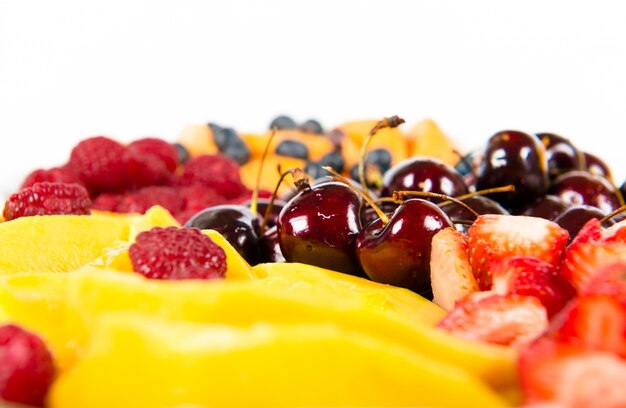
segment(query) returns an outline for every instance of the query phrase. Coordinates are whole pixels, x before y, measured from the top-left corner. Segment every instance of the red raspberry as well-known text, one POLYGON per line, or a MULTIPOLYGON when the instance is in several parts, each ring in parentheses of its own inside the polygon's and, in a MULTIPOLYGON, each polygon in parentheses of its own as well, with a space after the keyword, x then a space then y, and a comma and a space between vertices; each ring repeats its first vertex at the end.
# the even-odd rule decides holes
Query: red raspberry
POLYGON ((71 184, 51 182, 42 182, 21 190, 9 197, 5 204, 3 215, 5 220, 9 221, 20 217, 40 215, 65 214, 83 215, 90 214, 90 210, 92 206, 92 202, 85 188, 77 184, 71 184))
POLYGON ((125 146, 109 138, 102 136, 97 136, 82 141, 75 146, 71 152, 69 164, 72 171, 76 174, 92 195, 102 192, 112 192, 121 190, 127 187, 129 182, 128 176, 129 172, 130 154, 125 146))
POLYGON ((128 183, 130 188, 138 188, 157 185, 170 185, 174 175, 168 171, 165 164, 154 156, 150 155, 144 156, 139 156, 131 154, 129 165, 128 183))
POLYGON ((129 254, 134 270, 151 279, 166 279, 170 280, 187 279, 210 279, 223 278, 226 272, 226 255, 224 250, 198 229, 169 227, 167 228, 155 227, 150 230, 140 233, 129 249, 129 254))
POLYGON ((153 159, 163 163, 168 172, 173 173, 176 169, 178 165, 178 156, 177 149, 171 144, 163 140, 156 138, 145 138, 134 141, 127 146, 130 154, 136 157, 143 157, 152 156, 153 159))
POLYGON ((185 200, 185 210, 194 211, 200 211, 211 206, 222 204, 224 200, 216 190, 199 185, 192 185, 179 188, 180 195, 185 200))
POLYGON ((149 186, 127 194, 119 203, 116 207, 116 211, 121 212, 130 212, 145 213, 151 207, 155 205, 159 205, 163 207, 173 214, 183 210, 184 206, 184 199, 176 189, 172 187, 162 186, 149 186))
POLYGON ((222 196, 226 198, 231 198, 238 197, 246 191, 246 187, 241 182, 238 164, 227 156, 221 155, 202 155, 191 159, 186 165, 183 173, 178 180, 179 185, 186 186, 197 184, 214 189, 222 196))
POLYGON ((79 183, 78 179, 71 170, 68 165, 64 165, 64 166, 47 169, 41 169, 35 170, 28 175, 23 182, 20 189, 30 187, 36 183, 43 182, 52 182, 75 183, 79 183))
POLYGON ((93 203, 92 209, 102 211, 116 212, 118 206, 125 197, 123 194, 115 193, 102 193, 94 198, 93 203))
POLYGON ((53 359, 44 342, 37 336, 14 325, 5 325, 0 327, 0 399, 17 403, 43 407, 46 395, 55 375, 55 369, 53 359))

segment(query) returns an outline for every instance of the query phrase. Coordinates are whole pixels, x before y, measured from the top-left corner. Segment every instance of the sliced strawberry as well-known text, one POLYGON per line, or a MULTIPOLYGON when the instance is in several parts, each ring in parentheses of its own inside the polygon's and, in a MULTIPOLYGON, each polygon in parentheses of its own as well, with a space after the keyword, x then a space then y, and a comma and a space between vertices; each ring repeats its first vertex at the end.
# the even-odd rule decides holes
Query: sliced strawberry
POLYGON ((469 263, 467 237, 453 228, 445 228, 437 233, 432 239, 430 265, 431 283, 433 295, 433 301, 447 311, 451 310, 456 302, 471 293, 478 291, 478 285, 474 277, 469 263))
POLYGON ((626 308, 626 261, 623 261, 606 266, 598 271, 581 290, 581 295, 597 295, 601 294, 610 296, 617 300, 626 308))
POLYGON ((512 294, 524 296, 533 296, 539 299, 546 309, 549 318, 555 315, 570 300, 575 296, 576 292, 572 286, 559 272, 554 266, 535 257, 521 255, 503 259, 494 263, 492 267, 493 291, 501 295, 512 294))
POLYGON ((570 245, 575 245, 590 242, 598 241, 602 239, 603 232, 600 220, 596 218, 592 218, 583 225, 583 226, 572 240, 570 245))
POLYGON ((606 242, 621 242, 626 243, 626 220, 623 220, 605 229, 602 233, 602 240, 606 242))
POLYGON ((558 266, 562 259, 569 236, 568 232, 553 222, 537 217, 502 215, 488 214, 479 216, 469 229, 468 234, 469 259, 475 277, 481 289, 486 290, 491 289, 491 268, 493 263, 505 258, 517 255, 527 255, 536 257, 554 266, 558 266))
POLYGON ((561 272, 579 292, 585 286, 598 271, 613 264, 620 262, 626 262, 626 243, 618 242, 588 241, 576 242, 576 238, 568 248, 561 272))
MULTIPOLYGON (((548 325, 546 310, 536 298, 527 296, 493 294, 489 296, 480 296, 473 302, 472 295, 467 299, 458 302, 452 310, 438 323, 438 327, 462 338, 518 347, 522 347, 540 335, 548 325)), ((480 294, 484 292, 476 292, 480 294)))
POLYGON ((591 407, 607 407, 617 408, 626 406, 626 388, 622 385, 626 383, 626 362, 613 354, 605 352, 583 350, 570 344, 559 343, 544 335, 521 352, 519 365, 520 375, 520 382, 526 404, 553 403, 557 406, 576 408, 591 407))

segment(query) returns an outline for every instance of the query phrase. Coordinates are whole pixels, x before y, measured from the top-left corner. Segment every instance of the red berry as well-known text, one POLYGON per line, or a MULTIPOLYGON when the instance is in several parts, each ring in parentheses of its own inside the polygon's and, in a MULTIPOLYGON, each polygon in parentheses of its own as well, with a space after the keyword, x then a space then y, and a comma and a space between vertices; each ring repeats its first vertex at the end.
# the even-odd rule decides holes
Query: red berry
POLYGON ((468 234, 469 257, 471 266, 479 286, 483 290, 491 289, 491 267, 494 262, 514 255, 528 255, 536 257, 556 267, 561 263, 569 235, 567 231, 560 227, 556 223, 536 217, 488 214, 479 216, 469 229, 468 234))
POLYGON ((51 354, 42 340, 35 335, 15 325, 5 325, 0 327, 0 399, 17 403, 38 406, 43 406, 46 395, 55 375, 54 363, 51 354))
POLYGON ((215 189, 205 187, 201 185, 192 185, 179 188, 179 193, 185 203, 185 211, 192 211, 197 212, 212 206, 222 204, 224 200, 215 189))
POLYGON ((48 169, 41 169, 35 170, 28 175, 23 182, 20 188, 21 189, 28 187, 40 182, 52 182, 75 183, 79 183, 78 179, 67 165, 60 167, 56 167, 48 169))
POLYGON ((93 200, 93 205, 92 209, 102 211, 116 212, 118 206, 124 198, 124 194, 116 193, 103 193, 96 196, 93 200))
POLYGON ((85 188, 77 184, 70 184, 51 182, 42 182, 21 190, 9 197, 5 204, 3 215, 7 221, 26 216, 62 214, 84 215, 89 214, 92 204, 91 200, 85 188))
POLYGON ((156 227, 148 231, 144 231, 137 236, 136 241, 129 247, 129 254, 134 270, 149 278, 174 280, 181 279, 210 279, 223 278, 226 272, 226 255, 224 250, 198 229, 169 227, 165 228, 156 227))
POLYGON ((186 165, 183 173, 178 180, 179 185, 186 186, 197 184, 214 189, 222 196, 229 199, 237 197, 241 195, 246 191, 246 187, 242 184, 238 166, 236 162, 226 156, 220 155, 202 155, 191 159, 186 165))
POLYGON ((549 317, 553 316, 564 307, 566 303, 574 297, 576 292, 569 282, 560 274, 558 269, 552 265, 537 258, 526 256, 515 256, 495 262, 492 266, 493 291, 500 294, 514 294, 524 296, 533 296, 539 299, 547 311, 549 317))
POLYGON ((131 156, 125 146, 113 140, 103 136, 97 136, 82 141, 75 146, 71 152, 69 164, 71 169, 79 178, 87 188, 92 195, 102 192, 118 191, 127 187, 129 183, 129 165, 131 156))
POLYGON ((155 205, 160 205, 173 214, 183 210, 184 206, 184 200, 176 188, 164 186, 148 186, 127 194, 116 206, 116 211, 121 212, 128 212, 144 213, 150 208, 155 205))
POLYGON ((144 138, 132 142, 128 145, 128 149, 131 155, 135 157, 150 157, 151 160, 158 161, 164 164, 169 173, 173 173, 176 169, 178 165, 178 156, 177 149, 171 144, 163 140, 156 138, 144 138))

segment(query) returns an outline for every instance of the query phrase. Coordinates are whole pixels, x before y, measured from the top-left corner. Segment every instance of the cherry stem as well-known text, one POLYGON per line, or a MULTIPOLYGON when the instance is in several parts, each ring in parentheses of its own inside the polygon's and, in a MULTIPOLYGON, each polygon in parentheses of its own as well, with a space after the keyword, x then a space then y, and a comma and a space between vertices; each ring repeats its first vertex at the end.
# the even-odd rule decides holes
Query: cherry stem
POLYGON ((397 203, 401 203, 405 197, 410 197, 414 196, 419 197, 438 198, 442 199, 446 201, 450 201, 466 209, 477 218, 480 217, 478 213, 468 205, 458 199, 442 194, 430 192, 420 191, 394 191, 392 199, 397 203))
POLYGON ((374 210, 377 214, 381 220, 383 226, 390 222, 387 216, 373 200, 365 192, 360 189, 346 178, 335 171, 332 167, 328 166, 321 167, 333 175, 331 178, 334 180, 342 182, 347 185, 351 188, 363 198, 374 210))
POLYGON ((260 162, 254 189, 252 193, 250 208, 251 212, 255 215, 258 211, 258 197, 260 186, 261 176, 265 161, 271 142, 275 135, 277 131, 277 127, 274 127, 266 144, 260 162))
POLYGON ((260 229, 260 235, 262 236, 264 232, 268 222, 274 202, 278 194, 278 191, 284 179, 287 175, 291 174, 294 179, 294 182, 299 190, 302 189, 297 186, 299 185, 303 186, 306 184, 308 187, 308 179, 302 170, 295 168, 290 168, 284 171, 281 170, 280 163, 277 167, 277 170, 280 175, 279 180, 271 196, 266 209, 264 215, 260 229))
POLYGON ((378 131, 384 128, 395 128, 406 121, 396 115, 384 118, 376 123, 374 127, 372 128, 362 144, 359 158, 358 169, 359 180, 365 190, 364 193, 369 196, 368 185, 366 182, 365 171, 365 166, 367 149, 372 139, 378 131))
POLYGON ((604 217, 600 220, 600 223, 603 223, 611 219, 617 215, 625 211, 626 211, 626 205, 623 205, 621 206, 604 217))
POLYGON ((495 193, 510 192, 515 191, 515 185, 506 185, 506 186, 490 188, 473 192, 456 197, 459 200, 464 200, 468 198, 495 193))

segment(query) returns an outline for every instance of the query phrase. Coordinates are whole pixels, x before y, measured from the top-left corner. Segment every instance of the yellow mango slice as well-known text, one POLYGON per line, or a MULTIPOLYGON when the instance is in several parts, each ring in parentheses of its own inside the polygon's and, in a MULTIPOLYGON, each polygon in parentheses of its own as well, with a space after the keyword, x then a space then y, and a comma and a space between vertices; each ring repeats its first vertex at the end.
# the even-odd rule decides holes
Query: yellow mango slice
POLYGON ((256 277, 251 266, 247 262, 227 240, 218 232, 214 230, 203 230, 202 232, 209 236, 214 242, 224 249, 227 259, 227 270, 225 276, 227 280, 252 279, 256 277))
MULTIPOLYGON (((377 131, 376 135, 370 140, 367 151, 369 151, 380 148, 386 149, 392 156, 392 165, 396 164, 410 156, 406 139, 399 128, 384 128, 377 131)), ((355 151, 353 148, 346 149, 346 163, 352 165, 359 162, 361 147, 371 130, 378 122, 378 120, 362 120, 360 121, 353 121, 342 124, 339 128, 346 133, 347 138, 359 149, 355 151)))
POLYGON ((425 119, 417 123, 406 135, 409 141, 410 149, 410 156, 428 156, 437 158, 450 165, 454 166, 459 160, 459 156, 455 151, 456 147, 450 138, 448 138, 434 121, 429 119, 425 119))
POLYGON ((66 272, 75 270, 100 256, 103 249, 120 240, 127 240, 129 235, 129 225, 120 218, 98 215, 81 216, 67 215, 51 215, 47 216, 24 217, 7 222, 0 223, 0 241, 3 247, 0 253, 0 275, 24 272, 66 272))
POLYGON ((430 359, 401 346, 361 333, 356 333, 332 324, 298 325, 257 325, 244 329, 225 326, 169 322, 130 313, 114 313, 102 317, 94 328, 87 350, 75 367, 61 376, 52 388, 49 403, 52 408, 79 407, 141 407, 145 408, 182 406, 217 407, 385 406, 424 406, 437 407, 473 405, 483 407, 503 407, 507 404, 480 381, 463 371, 430 359))
POLYGON ((185 125, 178 138, 178 142, 182 144, 187 150, 191 156, 196 156, 206 154, 215 154, 219 152, 217 147, 215 144, 211 127, 206 124, 185 125))

